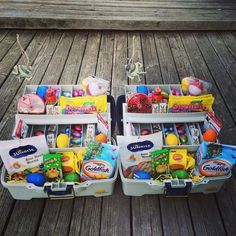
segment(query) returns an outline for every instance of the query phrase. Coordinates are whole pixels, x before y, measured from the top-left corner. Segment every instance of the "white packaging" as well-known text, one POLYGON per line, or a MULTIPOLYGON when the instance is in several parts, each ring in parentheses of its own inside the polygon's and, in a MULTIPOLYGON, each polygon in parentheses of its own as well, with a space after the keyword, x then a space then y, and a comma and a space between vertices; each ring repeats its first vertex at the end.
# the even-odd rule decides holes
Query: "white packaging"
POLYGON ((2 160, 9 174, 12 174, 20 171, 24 171, 25 169, 37 167, 43 163, 43 154, 45 154, 49 153, 49 152, 45 137, 46 136, 42 135, 40 136, 32 137, 30 138, 20 139, 5 141, 0 141, 0 152, 2 160))

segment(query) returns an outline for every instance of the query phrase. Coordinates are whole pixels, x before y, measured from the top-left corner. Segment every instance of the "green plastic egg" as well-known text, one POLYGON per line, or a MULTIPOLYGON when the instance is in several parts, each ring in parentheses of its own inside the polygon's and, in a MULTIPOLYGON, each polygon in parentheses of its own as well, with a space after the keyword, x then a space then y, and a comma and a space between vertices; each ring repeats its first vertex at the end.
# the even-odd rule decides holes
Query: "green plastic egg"
POLYGON ((64 181, 67 182, 79 182, 79 175, 75 173, 73 173, 73 172, 68 174, 64 177, 64 181))
POLYGON ((173 174, 171 174, 173 178, 184 179, 188 179, 189 177, 189 173, 185 170, 175 170, 175 171, 171 173, 173 174))

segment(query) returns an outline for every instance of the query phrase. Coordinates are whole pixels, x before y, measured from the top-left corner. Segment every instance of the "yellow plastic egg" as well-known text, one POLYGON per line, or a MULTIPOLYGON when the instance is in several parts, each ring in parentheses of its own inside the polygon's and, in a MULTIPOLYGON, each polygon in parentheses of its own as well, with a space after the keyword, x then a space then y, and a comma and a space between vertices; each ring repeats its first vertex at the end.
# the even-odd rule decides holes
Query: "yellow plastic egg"
POLYGON ((57 147, 60 148, 65 148, 69 147, 69 139, 68 135, 64 134, 59 134, 57 137, 56 144, 57 142, 57 147))
POLYGON ((179 144, 178 138, 175 134, 171 133, 167 135, 166 138, 166 145, 170 146, 174 146, 179 144))

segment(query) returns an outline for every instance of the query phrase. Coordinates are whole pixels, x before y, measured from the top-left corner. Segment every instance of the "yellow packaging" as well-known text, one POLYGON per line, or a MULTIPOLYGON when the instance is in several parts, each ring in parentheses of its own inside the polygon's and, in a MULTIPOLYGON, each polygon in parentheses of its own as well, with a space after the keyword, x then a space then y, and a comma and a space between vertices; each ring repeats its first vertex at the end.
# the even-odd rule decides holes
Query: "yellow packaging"
POLYGON ((83 147, 83 148, 80 149, 79 152, 76 153, 75 158, 75 172, 78 174, 80 174, 81 167, 84 157, 84 155, 87 149, 83 147))
POLYGON ((168 108, 168 112, 174 113, 191 112, 212 111, 212 107, 214 100, 214 98, 212 94, 206 94, 208 95, 196 96, 176 96, 170 95, 169 97, 168 108))
POLYGON ((65 175, 70 173, 74 173, 75 171, 75 157, 74 152, 63 152, 61 157, 62 165, 63 174, 65 175))
POLYGON ((92 96, 72 97, 67 97, 61 96, 60 99, 60 108, 61 114, 89 114, 99 112, 106 112, 107 110, 107 96, 105 95, 102 95, 98 96, 92 96))
POLYGON ((169 153, 169 166, 170 170, 173 170, 186 169, 187 165, 187 150, 185 149, 171 149, 169 153))

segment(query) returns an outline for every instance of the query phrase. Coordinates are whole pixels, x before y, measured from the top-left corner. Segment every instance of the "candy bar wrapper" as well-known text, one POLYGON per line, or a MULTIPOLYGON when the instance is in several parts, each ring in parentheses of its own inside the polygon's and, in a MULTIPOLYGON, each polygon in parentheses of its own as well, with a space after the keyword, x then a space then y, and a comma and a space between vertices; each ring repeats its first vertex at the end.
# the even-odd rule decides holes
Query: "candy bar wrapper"
POLYGON ((120 153, 121 161, 123 169, 124 176, 127 178, 133 178, 134 172, 135 174, 138 170, 139 171, 151 172, 151 157, 150 152, 157 149, 161 149, 163 145, 162 132, 156 132, 158 133, 142 136, 117 136, 117 141, 118 145, 120 148, 120 153))
POLYGON ((212 143, 202 142, 196 154, 196 159, 199 170, 202 176, 214 177, 228 175, 230 172, 233 166, 236 165, 236 146, 227 145, 215 143, 212 143))
POLYGON ((112 145, 103 143, 101 152, 95 157, 91 158, 85 158, 82 163, 81 171, 80 175, 80 179, 82 182, 87 180, 96 179, 105 179, 112 178, 114 174, 116 169, 118 156, 119 152, 119 147, 112 145))
POLYGON ((100 112, 106 112, 107 108, 107 96, 105 95, 101 95, 99 96, 92 96, 74 97, 70 98, 70 97, 61 96, 60 99, 60 104, 61 114, 88 114, 100 112))
POLYGON ((36 167, 42 164, 43 162, 43 154, 48 153, 49 153, 49 151, 46 140, 44 135, 33 137, 23 139, 19 139, 6 141, 0 141, 0 151, 2 160, 9 174, 13 174, 28 169, 36 167))

